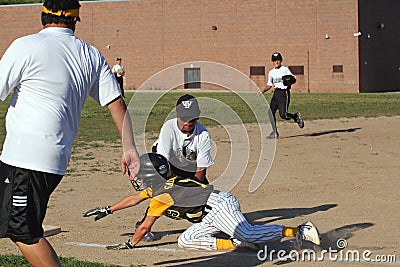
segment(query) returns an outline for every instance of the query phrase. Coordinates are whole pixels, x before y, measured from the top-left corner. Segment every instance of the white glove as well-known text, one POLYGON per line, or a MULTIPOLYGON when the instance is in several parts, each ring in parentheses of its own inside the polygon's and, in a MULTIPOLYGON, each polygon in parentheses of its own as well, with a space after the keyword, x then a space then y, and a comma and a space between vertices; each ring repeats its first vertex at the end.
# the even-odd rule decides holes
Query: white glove
POLYGON ((136 247, 132 244, 130 239, 127 239, 129 240, 123 243, 112 245, 106 246, 106 249, 111 250, 115 250, 132 249, 136 247))

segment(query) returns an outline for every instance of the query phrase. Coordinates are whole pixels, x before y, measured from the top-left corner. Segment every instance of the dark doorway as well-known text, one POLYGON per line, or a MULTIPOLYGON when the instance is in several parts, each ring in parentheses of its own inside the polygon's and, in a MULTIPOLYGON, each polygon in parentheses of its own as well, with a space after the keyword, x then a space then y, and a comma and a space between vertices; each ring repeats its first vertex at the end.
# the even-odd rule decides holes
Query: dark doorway
POLYGON ((398 11, 400 8, 400 1, 396 0, 383 0, 379 1, 359 0, 359 28, 360 32, 359 39, 359 58, 360 92, 383 92, 400 91, 400 54, 398 50, 400 46, 400 21, 398 17, 398 11))
POLYGON ((184 68, 184 88, 186 89, 201 88, 200 75, 200 68, 184 68))

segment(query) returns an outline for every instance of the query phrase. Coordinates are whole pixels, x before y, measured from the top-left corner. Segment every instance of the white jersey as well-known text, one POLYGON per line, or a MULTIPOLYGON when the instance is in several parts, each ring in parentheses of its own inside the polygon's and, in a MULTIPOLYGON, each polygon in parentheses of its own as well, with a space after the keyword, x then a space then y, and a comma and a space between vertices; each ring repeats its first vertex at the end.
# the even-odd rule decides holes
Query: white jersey
POLYGON ((281 66, 281 67, 277 69, 275 68, 271 69, 268 74, 268 78, 267 85, 270 86, 274 86, 275 89, 287 89, 288 86, 283 85, 283 81, 282 76, 287 75, 292 75, 294 76, 291 72, 288 67, 284 66, 281 66))
POLYGON ((114 74, 115 72, 117 77, 121 77, 122 75, 118 73, 119 70, 123 70, 124 69, 123 66, 119 65, 120 64, 115 64, 112 69, 112 71, 114 74))
POLYGON ((206 168, 214 164, 210 151, 212 146, 212 143, 210 135, 206 128, 198 122, 196 124, 192 135, 188 137, 187 134, 182 133, 178 126, 176 117, 165 122, 160 131, 159 137, 155 144, 157 144, 157 153, 162 155, 168 159, 175 167, 190 172, 195 172, 197 168, 206 168))
POLYGON ((6 117, 6 136, 0 160, 7 164, 17 167, 61 175, 65 173, 71 155, 72 145, 78 131, 80 120, 81 111, 85 101, 89 95, 103 106, 120 96, 121 92, 115 79, 107 63, 98 50, 76 37, 71 29, 56 27, 50 27, 42 30, 38 33, 20 38, 14 41, 5 53, 0 61, 0 99, 4 101, 10 92, 14 90, 6 117))

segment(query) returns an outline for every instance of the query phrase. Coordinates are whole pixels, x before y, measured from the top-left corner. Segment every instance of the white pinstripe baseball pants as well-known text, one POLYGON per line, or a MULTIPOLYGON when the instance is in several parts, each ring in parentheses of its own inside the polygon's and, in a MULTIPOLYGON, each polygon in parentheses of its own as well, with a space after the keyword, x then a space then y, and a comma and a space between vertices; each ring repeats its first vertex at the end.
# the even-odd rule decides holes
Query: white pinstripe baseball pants
POLYGON ((235 196, 225 192, 220 192, 218 193, 212 192, 206 204, 212 208, 210 212, 203 218, 202 222, 194 224, 181 234, 178 240, 178 245, 183 248, 213 250, 217 249, 215 234, 223 232, 231 237, 250 243, 262 243, 275 238, 281 238, 283 226, 281 225, 253 225, 248 222, 240 210, 240 205, 235 196))

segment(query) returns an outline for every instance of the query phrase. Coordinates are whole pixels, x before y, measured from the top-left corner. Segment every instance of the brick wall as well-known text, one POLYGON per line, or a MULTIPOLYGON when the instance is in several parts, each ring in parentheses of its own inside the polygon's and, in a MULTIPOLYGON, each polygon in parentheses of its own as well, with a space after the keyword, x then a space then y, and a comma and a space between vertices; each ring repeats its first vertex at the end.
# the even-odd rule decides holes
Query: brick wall
MULTIPOLYGON (((358 39, 352 35, 358 31, 357 0, 251 0, 137 0, 139 1, 81 2, 81 16, 82 22, 77 25, 76 35, 100 50, 112 67, 116 57, 121 56, 126 70, 125 83, 128 88, 137 88, 155 74, 166 68, 185 62, 206 61, 218 62, 237 69, 250 78, 250 66, 265 66, 267 74, 271 67, 270 56, 274 51, 280 51, 284 58, 284 66, 304 66, 304 75, 297 75, 298 81, 293 87, 293 91, 308 92, 359 92, 358 57, 358 39), (343 65, 343 73, 332 73, 333 65, 343 65), (325 34, 329 34, 329 39, 325 39, 325 34), (218 27, 213 31, 212 26, 218 27)), ((39 31, 41 27, 40 19, 41 5, 25 5, 23 6, 0 6, 0 22, 2 26, 0 33, 0 56, 11 43, 17 37, 39 31)), ((213 76, 207 76, 210 84, 219 79, 238 79, 229 76, 229 72, 218 67, 213 76)), ((264 76, 251 77, 258 86, 263 86, 266 80, 264 76)), ((183 71, 178 70, 177 80, 183 82, 183 71)), ((151 88, 161 88, 153 83, 151 88)), ((254 85, 243 90, 253 89, 254 85)))

